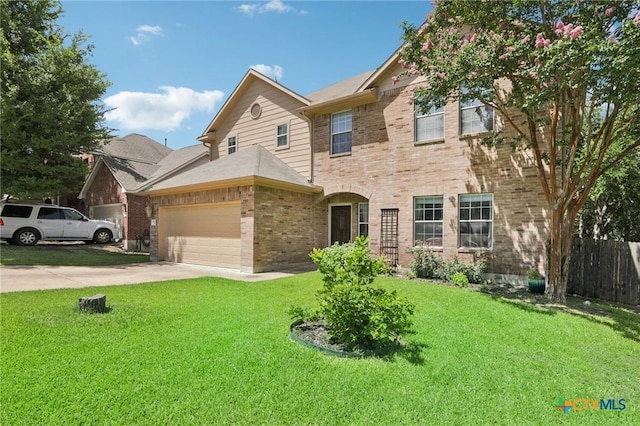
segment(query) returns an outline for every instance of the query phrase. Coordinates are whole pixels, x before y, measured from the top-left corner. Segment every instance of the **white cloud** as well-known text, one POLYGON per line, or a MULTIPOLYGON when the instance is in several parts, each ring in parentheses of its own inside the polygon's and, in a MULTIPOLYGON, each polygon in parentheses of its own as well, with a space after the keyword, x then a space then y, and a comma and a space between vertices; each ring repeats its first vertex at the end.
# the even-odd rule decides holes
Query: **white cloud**
POLYGON ((285 5, 279 0, 272 0, 267 3, 261 7, 263 13, 264 12, 265 13, 274 11, 275 12, 288 12, 293 10, 293 8, 289 6, 285 5))
POLYGON ((282 80, 283 75, 283 69, 280 65, 275 65, 271 66, 263 64, 250 65, 249 68, 253 69, 270 78, 276 81, 282 80))
POLYGON ((151 26, 146 24, 140 26, 136 28, 137 33, 135 36, 131 36, 130 39, 133 45, 137 46, 149 40, 151 36, 157 36, 162 34, 162 28, 159 26, 151 26))
POLYGON ((297 10, 289 5, 285 5, 281 0, 271 0, 267 2, 262 4, 244 4, 237 7, 237 8, 241 13, 249 15, 253 15, 255 13, 270 13, 268 12, 286 13, 290 12, 294 13, 298 13, 304 15, 308 14, 308 12, 304 10, 297 10))
POLYGON ((220 90, 198 92, 185 87, 160 86, 161 93, 151 93, 123 91, 108 97, 104 101, 105 105, 112 110, 105 114, 106 120, 112 122, 122 130, 155 130, 170 131, 178 129, 184 120, 188 119, 191 113, 195 111, 213 112, 215 105, 223 99, 224 95, 220 90))
POLYGON ((249 15, 253 15, 253 14, 256 10, 258 7, 259 6, 255 4, 249 5, 250 4, 246 4, 239 6, 237 9, 242 13, 249 15))

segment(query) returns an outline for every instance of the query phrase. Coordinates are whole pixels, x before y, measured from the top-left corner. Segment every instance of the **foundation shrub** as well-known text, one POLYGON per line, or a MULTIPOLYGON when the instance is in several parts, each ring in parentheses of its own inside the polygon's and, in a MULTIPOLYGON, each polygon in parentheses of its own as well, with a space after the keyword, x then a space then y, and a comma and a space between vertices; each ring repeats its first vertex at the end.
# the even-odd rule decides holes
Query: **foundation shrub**
POLYGON ((412 248, 407 251, 414 257, 409 265, 409 269, 414 273, 417 278, 448 280, 455 274, 461 273, 466 277, 469 283, 480 284, 483 280, 482 276, 486 268, 486 260, 481 254, 474 256, 474 260, 470 263, 461 262, 456 258, 450 261, 446 261, 437 253, 425 248, 412 248))
POLYGON ((312 260, 318 267, 323 276, 323 285, 317 294, 320 305, 319 310, 311 312, 296 308, 289 309, 290 314, 299 314, 293 320, 309 320, 314 316, 322 319, 327 326, 330 336, 350 350, 364 350, 380 348, 397 341, 401 334, 407 332, 412 325, 411 317, 414 311, 414 305, 404 298, 397 295, 396 291, 389 291, 371 285, 376 276, 389 270, 383 257, 373 258, 368 247, 368 238, 359 237, 352 243, 331 246, 323 249, 314 249, 310 256, 312 260))

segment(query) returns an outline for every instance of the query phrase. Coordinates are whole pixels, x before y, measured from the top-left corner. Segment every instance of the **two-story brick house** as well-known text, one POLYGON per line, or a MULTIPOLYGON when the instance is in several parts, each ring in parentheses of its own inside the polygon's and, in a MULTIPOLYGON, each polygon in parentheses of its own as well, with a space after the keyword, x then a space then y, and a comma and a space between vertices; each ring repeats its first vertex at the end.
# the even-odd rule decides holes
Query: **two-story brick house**
POLYGON ((536 171, 525 152, 513 152, 507 145, 492 149, 481 144, 481 136, 504 125, 491 109, 479 104, 451 104, 429 114, 418 113, 406 99, 420 79, 404 78, 394 85, 391 78, 400 71, 395 53, 375 71, 367 72, 304 96, 250 69, 199 139, 210 147, 212 162, 148 188, 143 194, 150 196, 156 220, 152 230, 152 258, 235 268, 256 272, 307 262, 310 249, 353 240, 359 234, 369 235, 372 252, 385 254, 394 264, 407 265, 411 259, 406 249, 416 246, 428 246, 448 258, 470 259, 477 252, 489 254, 491 272, 517 275, 531 266, 541 264, 546 233, 544 201, 536 171))

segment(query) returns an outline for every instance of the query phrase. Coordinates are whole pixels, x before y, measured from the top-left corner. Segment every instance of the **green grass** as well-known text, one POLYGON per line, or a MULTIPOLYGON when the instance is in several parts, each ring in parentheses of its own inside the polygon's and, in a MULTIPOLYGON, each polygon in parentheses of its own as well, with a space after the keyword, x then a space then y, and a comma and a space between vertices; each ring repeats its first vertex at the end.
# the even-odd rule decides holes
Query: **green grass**
POLYGON ((377 281, 416 302, 414 333, 406 337, 408 349, 388 358, 344 359, 329 356, 289 340, 287 310, 292 304, 315 308, 315 292, 320 284, 320 275, 316 272, 266 282, 250 283, 210 278, 91 289, 90 293, 105 293, 111 312, 93 315, 77 312, 77 298, 88 294, 86 289, 9 293, 0 295, 2 325, 0 399, 1 425, 110 424, 116 425, 289 424, 369 424, 373 425, 424 424, 476 425, 481 424, 521 425, 528 424, 633 424, 640 416, 640 319, 637 314, 614 309, 614 317, 596 318, 543 308, 467 290, 389 278, 377 281), (566 415, 554 408, 558 398, 625 398, 627 408, 623 411, 571 411, 566 415))
POLYGON ((25 247, 5 245, 0 246, 0 265, 39 265, 62 266, 101 266, 116 265, 149 262, 149 254, 129 254, 113 252, 107 252, 102 249, 89 246, 79 245, 68 246, 64 248, 57 246, 40 245, 25 247))

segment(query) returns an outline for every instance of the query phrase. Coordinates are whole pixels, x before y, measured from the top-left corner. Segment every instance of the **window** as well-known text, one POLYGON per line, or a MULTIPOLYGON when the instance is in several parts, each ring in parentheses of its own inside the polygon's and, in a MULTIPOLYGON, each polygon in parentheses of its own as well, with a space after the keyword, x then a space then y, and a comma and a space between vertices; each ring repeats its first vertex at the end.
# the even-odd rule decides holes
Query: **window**
POLYGON ((71 220, 82 221, 84 220, 84 216, 79 212, 75 210, 71 209, 64 209, 64 215, 66 220, 71 220))
POLYGON ((368 222, 369 212, 369 203, 358 203, 358 215, 359 219, 358 220, 359 228, 358 236, 368 236, 369 232, 369 226, 368 222))
POLYGON ((414 197, 414 245, 419 246, 424 246, 443 247, 443 196, 430 196, 428 197, 414 197))
POLYGON ((343 112, 332 114, 331 123, 331 144, 330 155, 351 152, 352 142, 352 110, 343 112))
MULTIPOLYGON (((475 99, 467 101, 460 101, 460 106, 461 134, 466 135, 493 131, 494 123, 494 112, 492 108, 484 104, 480 101, 475 99)), ((466 89, 462 87, 461 91, 466 91, 466 89)))
POLYGON ((417 109, 415 113, 415 141, 425 141, 444 140, 444 107, 438 108, 432 107, 426 114, 417 109))
POLYGON ((286 124, 282 124, 277 126, 277 142, 276 146, 277 148, 281 147, 285 147, 288 146, 288 125, 286 124))
POLYGON ((492 248, 493 201, 493 194, 472 194, 470 195, 461 195, 459 201, 459 246, 470 248, 492 248))
POLYGON ((29 206, 13 205, 5 205, 0 215, 4 217, 19 218, 26 218, 30 217, 33 207, 29 206))
POLYGON ((236 152, 237 148, 237 141, 235 136, 233 137, 228 138, 228 154, 231 154, 236 152))
POLYGON ((62 210, 58 208, 41 207, 38 213, 37 219, 50 220, 64 219, 64 214, 62 210))

